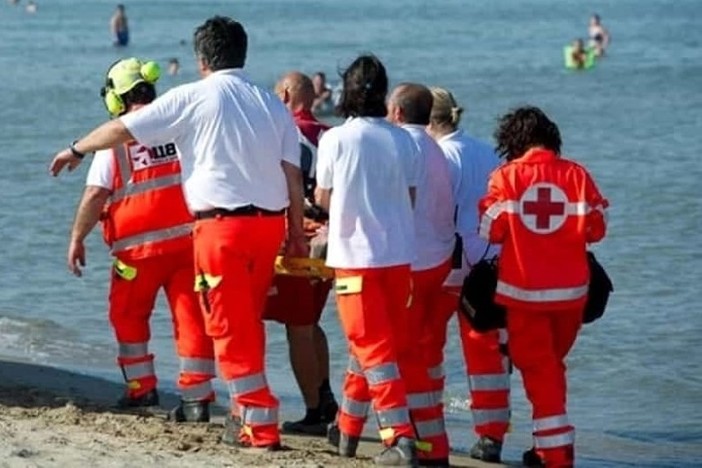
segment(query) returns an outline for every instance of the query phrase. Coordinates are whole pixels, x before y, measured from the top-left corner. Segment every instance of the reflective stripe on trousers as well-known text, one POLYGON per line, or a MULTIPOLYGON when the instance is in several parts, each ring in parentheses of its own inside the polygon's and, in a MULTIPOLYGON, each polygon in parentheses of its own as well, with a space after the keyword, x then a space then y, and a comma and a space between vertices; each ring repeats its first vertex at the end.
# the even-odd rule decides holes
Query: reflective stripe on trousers
POLYGON ((561 415, 549 416, 550 417, 538 418, 533 420, 533 433, 544 431, 548 431, 561 428, 566 428, 570 426, 567 415, 562 413, 561 415))
POLYGON ((148 353, 148 342, 141 342, 139 343, 118 343, 119 348, 118 353, 120 358, 124 358, 131 359, 145 357, 148 353))
POLYGON ((385 363, 369 368, 364 371, 364 374, 368 381, 369 385, 378 385, 400 379, 400 373, 397 365, 394 361, 389 363, 385 363))
POLYGON ((344 396, 342 400, 341 407, 341 411, 351 416, 363 419, 367 417, 368 412, 370 408, 370 402, 363 402, 352 399, 344 396))
POLYGON ((213 393, 213 389, 211 381, 206 381, 186 388, 182 388, 180 392, 181 394, 181 399, 184 401, 201 401, 206 399, 210 397, 213 393))
POLYGON ((507 408, 500 408, 496 409, 473 409, 472 412, 474 423, 476 425, 480 425, 498 422, 505 423, 509 423, 510 417, 510 410, 507 408))
POLYGON ((407 399, 409 408, 413 410, 416 409, 431 408, 437 406, 441 401, 443 392, 437 391, 432 392, 407 394, 407 399))
POLYGON ((265 377, 263 373, 258 373, 247 376, 232 379, 227 382, 229 391, 232 398, 266 388, 267 384, 265 377))
POLYGON ((553 435, 543 436, 534 436, 534 444, 537 449, 550 449, 573 445, 575 440, 575 433, 572 429, 567 432, 553 435))
POLYGON ((414 425, 420 439, 424 438, 441 436, 445 434, 445 427, 443 418, 437 419, 415 422, 414 425))
POLYGON ((469 386, 471 391, 498 391, 503 390, 510 391, 510 375, 506 373, 504 374, 479 374, 469 375, 468 378, 469 386))
POLYGON ((409 424, 410 422, 409 412, 407 407, 399 407, 395 408, 382 410, 376 410, 378 421, 380 427, 390 427, 405 424, 409 424))
POLYGON ((215 364, 214 359, 181 357, 180 360, 180 373, 194 373, 203 374, 211 376, 215 376, 215 364))
POLYGON ((149 361, 147 362, 143 362, 127 364, 124 364, 121 366, 124 373, 125 379, 129 381, 153 376, 155 375, 153 361, 149 361))
POLYGON ((264 425, 277 424, 278 420, 278 408, 265 408, 255 407, 239 406, 240 414, 243 424, 251 426, 264 425))

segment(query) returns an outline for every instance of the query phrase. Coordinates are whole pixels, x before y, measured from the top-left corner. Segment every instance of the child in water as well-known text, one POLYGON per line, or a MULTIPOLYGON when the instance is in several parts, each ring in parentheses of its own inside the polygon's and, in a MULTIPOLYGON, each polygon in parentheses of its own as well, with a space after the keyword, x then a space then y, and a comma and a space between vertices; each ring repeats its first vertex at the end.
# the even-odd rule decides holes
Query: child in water
POLYGON ((572 62, 577 66, 574 68, 580 69, 584 69, 586 64, 587 56, 587 52, 584 47, 584 43, 582 39, 576 39, 572 44, 571 56, 572 62))

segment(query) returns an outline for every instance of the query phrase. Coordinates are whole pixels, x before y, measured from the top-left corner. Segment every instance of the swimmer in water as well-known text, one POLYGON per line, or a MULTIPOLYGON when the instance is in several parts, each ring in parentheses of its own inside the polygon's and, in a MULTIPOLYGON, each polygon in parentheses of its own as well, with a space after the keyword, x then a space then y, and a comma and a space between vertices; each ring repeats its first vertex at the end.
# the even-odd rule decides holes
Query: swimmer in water
POLYGON ((177 58, 171 58, 168 62, 168 73, 171 75, 178 75, 180 66, 179 61, 177 58))
POLYGON ((601 24, 601 20, 599 14, 593 14, 590 19, 589 26, 589 30, 590 46, 594 48, 595 55, 599 57, 603 55, 610 41, 610 36, 608 30, 601 24))
POLYGON ((584 41, 581 39, 577 39, 571 45, 572 49, 570 53, 571 53, 571 58, 577 69, 584 69, 586 64, 587 56, 587 52, 584 47, 584 41))
POLYGON ((332 99, 332 91, 326 82, 326 75, 322 72, 318 72, 313 75, 312 80, 315 93, 315 98, 312 107, 312 112, 326 112, 333 106, 332 99))
POLYGON ((113 38, 113 45, 117 47, 127 46, 129 41, 129 35, 128 22, 124 5, 118 4, 110 22, 110 27, 113 38))
POLYGON ((27 13, 31 14, 35 14, 37 11, 37 4, 33 1, 30 0, 26 6, 25 9, 27 13))

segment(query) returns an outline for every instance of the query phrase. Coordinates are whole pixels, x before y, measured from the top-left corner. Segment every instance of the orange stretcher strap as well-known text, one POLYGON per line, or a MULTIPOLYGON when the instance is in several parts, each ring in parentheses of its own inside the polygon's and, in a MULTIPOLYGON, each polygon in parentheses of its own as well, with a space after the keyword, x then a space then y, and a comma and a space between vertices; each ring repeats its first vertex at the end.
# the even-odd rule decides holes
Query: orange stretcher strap
POLYGON ((283 263, 283 256, 277 256, 275 264, 275 273, 281 275, 330 279, 334 277, 334 270, 326 266, 323 259, 301 258, 290 258, 286 260, 285 265, 283 263))

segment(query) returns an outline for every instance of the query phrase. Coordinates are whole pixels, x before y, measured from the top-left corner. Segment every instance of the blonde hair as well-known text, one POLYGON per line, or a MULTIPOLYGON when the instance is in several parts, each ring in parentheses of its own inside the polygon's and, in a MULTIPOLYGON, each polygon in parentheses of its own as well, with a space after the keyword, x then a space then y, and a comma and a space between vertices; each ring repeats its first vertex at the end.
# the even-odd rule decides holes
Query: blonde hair
POLYGON ((437 87, 430 88, 433 99, 433 103, 430 120, 433 125, 440 126, 449 126, 455 129, 459 123, 464 109, 458 105, 452 93, 443 88, 437 87))

